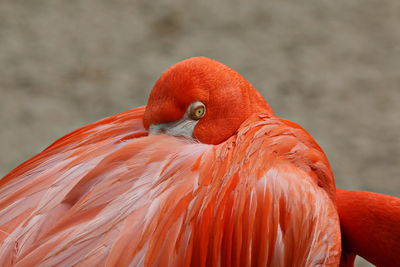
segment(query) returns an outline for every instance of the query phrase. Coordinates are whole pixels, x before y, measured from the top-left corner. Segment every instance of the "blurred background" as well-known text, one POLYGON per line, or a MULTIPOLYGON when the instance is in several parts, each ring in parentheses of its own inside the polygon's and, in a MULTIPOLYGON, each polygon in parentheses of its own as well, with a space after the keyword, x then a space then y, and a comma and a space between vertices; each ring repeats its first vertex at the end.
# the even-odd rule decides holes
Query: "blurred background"
MULTIPOLYGON (((279 116, 299 123, 313 135, 326 152, 334 170, 338 186, 343 188, 367 190, 400 196, 400 0, 356 0, 312 0, 307 2, 291 0, 267 1, 210 1, 87 0, 83 1, 39 0, 34 1, 16 0, 0 0, 0 177, 44 148, 58 138, 78 127, 110 115, 144 104, 153 85, 160 74, 174 63, 192 56, 207 56, 222 62, 237 70, 258 88, 279 116)), ((368 266, 360 261, 357 266, 368 266)))

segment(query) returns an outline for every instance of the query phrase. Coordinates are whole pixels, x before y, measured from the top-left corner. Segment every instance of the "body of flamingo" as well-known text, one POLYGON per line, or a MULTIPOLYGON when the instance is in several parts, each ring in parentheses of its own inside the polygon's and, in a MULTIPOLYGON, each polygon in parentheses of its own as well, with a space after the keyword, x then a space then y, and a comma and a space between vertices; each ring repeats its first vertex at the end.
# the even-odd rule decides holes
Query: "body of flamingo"
POLYGON ((176 64, 163 74, 154 87, 147 106, 134 109, 83 127, 63 137, 39 154, 16 168, 0 181, 0 266, 283 266, 339 266, 341 253, 341 241, 334 180, 328 161, 320 147, 306 131, 295 123, 276 117, 261 95, 238 73, 218 62, 205 58, 192 58, 176 64))

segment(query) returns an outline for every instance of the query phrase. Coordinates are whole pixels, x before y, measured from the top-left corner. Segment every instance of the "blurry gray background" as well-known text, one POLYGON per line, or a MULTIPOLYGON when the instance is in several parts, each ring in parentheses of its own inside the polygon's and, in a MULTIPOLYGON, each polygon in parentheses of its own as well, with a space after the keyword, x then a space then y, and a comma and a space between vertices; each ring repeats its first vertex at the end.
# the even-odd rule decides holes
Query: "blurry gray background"
POLYGON ((168 1, 54 0, 0 0, 0 177, 47 146, 56 139, 76 128, 104 117, 144 104, 153 84, 161 73, 172 64, 191 56, 207 56, 220 61, 237 70, 258 88, 279 115, 302 125, 316 138, 328 155, 335 173, 338 186, 343 188, 368 190, 400 196, 400 59, 400 0, 323 0, 301 1, 292 0, 266 1, 200 1, 172 0, 168 1))

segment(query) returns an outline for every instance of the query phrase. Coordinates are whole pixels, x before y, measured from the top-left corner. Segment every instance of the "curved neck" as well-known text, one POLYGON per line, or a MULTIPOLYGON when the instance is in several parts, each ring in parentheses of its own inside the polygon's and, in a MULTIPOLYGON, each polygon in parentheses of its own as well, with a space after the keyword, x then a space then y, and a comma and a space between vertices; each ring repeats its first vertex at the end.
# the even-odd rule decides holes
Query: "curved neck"
POLYGON ((337 205, 340 219, 343 242, 342 262, 342 266, 352 266, 354 261, 354 254, 361 256, 370 262, 378 266, 400 266, 400 198, 374 193, 362 191, 350 191, 337 189, 337 205))

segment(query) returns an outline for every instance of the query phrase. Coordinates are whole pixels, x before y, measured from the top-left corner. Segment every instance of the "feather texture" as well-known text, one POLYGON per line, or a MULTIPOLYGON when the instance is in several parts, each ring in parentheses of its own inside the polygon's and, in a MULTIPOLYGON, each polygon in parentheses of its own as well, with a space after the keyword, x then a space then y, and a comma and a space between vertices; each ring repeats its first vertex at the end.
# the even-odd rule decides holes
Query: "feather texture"
POLYGON ((240 128, 238 133, 219 145, 199 144, 184 138, 162 135, 148 136, 142 124, 144 107, 125 112, 81 128, 57 141, 44 151, 15 169, 0 181, 0 266, 31 266, 212 266, 338 266, 340 258, 340 232, 334 197, 335 187, 328 161, 320 148, 301 127, 270 115, 253 115, 240 128))

